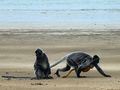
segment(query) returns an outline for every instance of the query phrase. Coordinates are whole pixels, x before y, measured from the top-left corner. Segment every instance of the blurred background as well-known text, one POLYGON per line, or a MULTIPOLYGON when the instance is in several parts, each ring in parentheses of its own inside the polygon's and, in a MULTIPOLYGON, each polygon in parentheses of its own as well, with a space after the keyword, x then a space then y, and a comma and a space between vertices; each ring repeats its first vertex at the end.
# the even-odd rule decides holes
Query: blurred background
POLYGON ((39 29, 40 28, 51 29, 55 28, 60 29, 60 28, 69 29, 80 29, 87 28, 89 29, 94 28, 101 29, 99 28, 110 29, 119 29, 120 20, 119 15, 120 17, 120 1, 118 0, 34 0, 0 0, 0 28, 3 29, 9 28, 10 29, 17 28, 24 29, 22 28, 28 29, 35 28, 39 29))

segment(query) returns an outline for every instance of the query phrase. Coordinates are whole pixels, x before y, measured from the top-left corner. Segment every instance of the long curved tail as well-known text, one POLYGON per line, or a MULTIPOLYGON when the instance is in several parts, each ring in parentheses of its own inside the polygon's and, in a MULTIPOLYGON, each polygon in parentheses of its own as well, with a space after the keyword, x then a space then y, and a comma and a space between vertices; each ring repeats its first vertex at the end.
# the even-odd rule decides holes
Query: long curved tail
POLYGON ((64 61, 67 59, 67 56, 64 57, 56 62, 54 64, 50 65, 50 69, 51 68, 55 66, 64 61))

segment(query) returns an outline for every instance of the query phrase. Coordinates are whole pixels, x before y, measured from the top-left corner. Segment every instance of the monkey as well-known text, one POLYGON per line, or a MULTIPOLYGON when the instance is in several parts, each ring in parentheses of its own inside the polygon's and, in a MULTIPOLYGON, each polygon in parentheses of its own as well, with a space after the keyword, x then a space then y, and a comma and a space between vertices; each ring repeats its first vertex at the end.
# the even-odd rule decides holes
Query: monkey
POLYGON ((51 72, 50 66, 47 55, 40 49, 38 48, 35 52, 36 56, 36 60, 34 64, 34 69, 36 77, 36 79, 49 79, 53 78, 50 76, 51 72))
POLYGON ((70 70, 72 66, 73 68, 66 76, 62 76, 65 78, 73 71, 75 70, 76 75, 78 78, 82 76, 80 76, 81 72, 86 72, 93 68, 94 66, 96 68, 99 73, 105 77, 112 77, 109 75, 105 74, 103 70, 102 70, 98 64, 100 59, 98 55, 94 55, 93 57, 86 53, 80 52, 73 52, 65 56, 60 60, 54 64, 49 67, 51 68, 64 61, 66 61, 66 67, 65 67, 61 69, 57 69, 56 73, 55 73, 59 78, 60 76, 59 72, 65 72, 70 70))

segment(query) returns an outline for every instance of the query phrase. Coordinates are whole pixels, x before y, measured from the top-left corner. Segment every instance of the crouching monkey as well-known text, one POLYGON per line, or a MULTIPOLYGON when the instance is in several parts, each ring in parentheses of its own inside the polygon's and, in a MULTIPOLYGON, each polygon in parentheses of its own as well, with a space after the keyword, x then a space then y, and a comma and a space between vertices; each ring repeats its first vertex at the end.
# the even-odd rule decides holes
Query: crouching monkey
POLYGON ((100 59, 97 55, 94 55, 93 57, 85 53, 81 52, 73 52, 65 56, 60 60, 54 64, 50 66, 52 67, 51 68, 64 61, 66 61, 66 67, 59 69, 58 68, 55 74, 59 77, 60 77, 59 71, 60 72, 64 72, 69 71, 72 66, 74 68, 72 69, 71 70, 66 76, 63 76, 64 78, 68 76, 71 72, 75 70, 76 75, 77 77, 81 77, 80 74, 82 72, 86 72, 93 68, 94 66, 96 68, 99 73, 105 77, 112 77, 109 75, 105 74, 103 70, 102 70, 98 64, 100 59))

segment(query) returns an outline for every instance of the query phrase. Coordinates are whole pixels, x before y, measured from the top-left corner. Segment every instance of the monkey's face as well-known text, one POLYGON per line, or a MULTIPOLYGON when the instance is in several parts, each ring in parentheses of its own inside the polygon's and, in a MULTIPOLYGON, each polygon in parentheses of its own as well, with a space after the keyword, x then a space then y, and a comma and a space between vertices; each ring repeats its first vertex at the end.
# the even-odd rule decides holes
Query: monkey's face
POLYGON ((97 55, 94 55, 93 57, 94 63, 98 64, 100 59, 97 55))
POLYGON ((37 57, 41 57, 43 53, 42 50, 38 49, 35 51, 35 53, 37 57))

